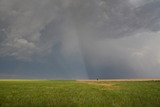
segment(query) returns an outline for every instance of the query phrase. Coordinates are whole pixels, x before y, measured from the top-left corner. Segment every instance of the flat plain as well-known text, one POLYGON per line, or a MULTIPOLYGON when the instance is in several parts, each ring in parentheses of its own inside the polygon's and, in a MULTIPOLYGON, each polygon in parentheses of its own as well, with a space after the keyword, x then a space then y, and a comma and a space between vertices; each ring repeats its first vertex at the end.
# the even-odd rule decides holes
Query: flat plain
POLYGON ((160 80, 158 79, 139 79, 137 80, 97 80, 99 81, 93 80, 0 80, 0 107, 160 107, 160 80))

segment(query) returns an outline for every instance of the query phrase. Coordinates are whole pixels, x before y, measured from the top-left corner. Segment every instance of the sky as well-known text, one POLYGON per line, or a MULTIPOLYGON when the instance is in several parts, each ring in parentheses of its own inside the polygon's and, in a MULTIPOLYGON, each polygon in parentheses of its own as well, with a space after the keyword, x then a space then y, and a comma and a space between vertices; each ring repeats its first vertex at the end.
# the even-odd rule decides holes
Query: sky
POLYGON ((0 78, 11 78, 46 79, 93 79, 98 78, 102 79, 129 78, 160 78, 160 0, 0 0, 0 78))

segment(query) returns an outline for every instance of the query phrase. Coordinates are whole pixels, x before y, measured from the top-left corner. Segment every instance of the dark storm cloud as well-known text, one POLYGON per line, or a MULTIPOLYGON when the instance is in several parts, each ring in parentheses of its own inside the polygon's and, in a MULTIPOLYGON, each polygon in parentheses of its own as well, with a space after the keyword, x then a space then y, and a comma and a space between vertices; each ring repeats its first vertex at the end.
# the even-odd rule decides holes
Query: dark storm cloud
MULTIPOLYGON (((104 78, 116 78, 147 77, 153 77, 156 75, 160 76, 158 70, 160 70, 159 66, 160 62, 160 48, 158 47, 160 38, 160 1, 158 0, 101 0, 28 0, 0 0, 0 55, 2 59, 10 58, 16 62, 25 62, 22 68, 22 72, 32 71, 33 72, 42 75, 46 74, 57 75, 63 78, 88 78, 94 78, 97 76, 104 78), (39 72, 39 64, 43 70, 43 67, 45 73, 39 72), (31 70, 33 66, 26 66, 32 64, 37 69, 31 70)), ((3 68, 2 72, 3 72, 8 68, 3 68)), ((15 71, 17 65, 15 65, 15 71)))
MULTIPOLYGON (((156 1, 144 4, 137 7, 138 6, 133 5, 131 1, 127 0, 98 0, 93 1, 88 0, 90 1, 84 1, 78 2, 76 6, 70 10, 74 10, 73 13, 73 17, 75 18, 77 25, 82 26, 82 28, 89 30, 92 34, 92 37, 95 36, 98 38, 108 38, 106 37, 115 38, 119 38, 125 36, 129 36, 133 35, 130 33, 135 33, 140 30, 150 30, 157 31, 159 27, 159 17, 159 13, 160 7, 159 9, 160 2, 156 1)), ((140 3, 141 0, 139 0, 140 3)), ((147 1, 142 1, 145 2, 147 1)))

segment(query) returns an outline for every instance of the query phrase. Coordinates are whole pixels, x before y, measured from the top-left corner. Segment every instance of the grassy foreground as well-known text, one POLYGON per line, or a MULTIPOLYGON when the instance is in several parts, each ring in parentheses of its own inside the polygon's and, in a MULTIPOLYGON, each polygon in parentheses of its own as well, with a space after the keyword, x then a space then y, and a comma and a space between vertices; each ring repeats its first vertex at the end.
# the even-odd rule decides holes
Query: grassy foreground
POLYGON ((62 81, 42 80, 0 80, 0 107, 160 107, 160 81, 105 81, 62 81))

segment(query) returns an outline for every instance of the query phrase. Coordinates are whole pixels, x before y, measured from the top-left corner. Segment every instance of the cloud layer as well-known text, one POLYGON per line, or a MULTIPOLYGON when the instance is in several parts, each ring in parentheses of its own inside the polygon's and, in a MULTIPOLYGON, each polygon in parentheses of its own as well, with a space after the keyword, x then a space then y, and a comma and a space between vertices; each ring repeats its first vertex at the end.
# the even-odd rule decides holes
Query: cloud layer
MULTIPOLYGON (((94 78, 98 76, 102 78, 117 78, 160 77, 160 73, 158 72, 160 69, 159 65, 160 63, 160 50, 159 46, 160 34, 160 0, 151 0, 149 1, 143 0, 74 0, 0 0, 0 58, 12 58, 16 62, 20 61, 28 63, 34 63, 36 67, 36 63, 42 63, 49 68, 45 73, 54 75, 58 74, 62 78, 68 74, 67 78, 94 78)), ((35 74, 38 73, 38 70, 34 70, 35 74)), ((1 71, 3 73, 7 67, 1 71)), ((27 70, 23 71, 27 73, 27 70)))

